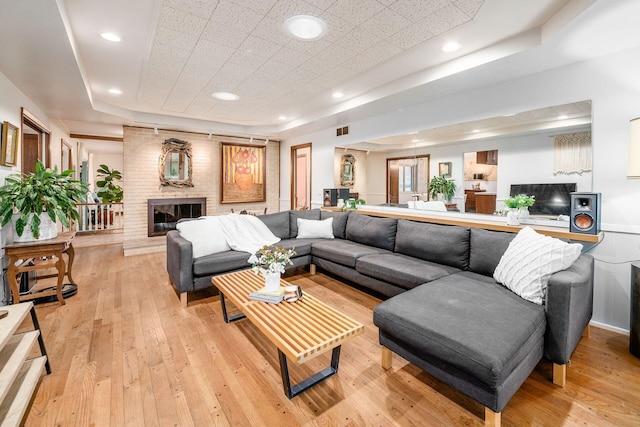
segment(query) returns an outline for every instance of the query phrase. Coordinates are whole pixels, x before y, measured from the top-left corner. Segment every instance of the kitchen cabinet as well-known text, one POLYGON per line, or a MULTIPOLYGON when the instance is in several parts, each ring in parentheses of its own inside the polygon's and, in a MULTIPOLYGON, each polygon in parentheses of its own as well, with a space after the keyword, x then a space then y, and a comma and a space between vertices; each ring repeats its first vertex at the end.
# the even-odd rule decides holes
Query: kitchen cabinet
POLYGON ((476 213, 491 214, 495 213, 496 205, 496 194, 488 193, 477 193, 476 196, 476 213))
POLYGON ((476 153, 476 164, 498 165, 498 150, 491 150, 487 151, 480 151, 476 153))
POLYGON ((483 189, 484 190, 465 190, 465 212, 476 212, 476 196, 479 192, 480 193, 487 191, 483 189))

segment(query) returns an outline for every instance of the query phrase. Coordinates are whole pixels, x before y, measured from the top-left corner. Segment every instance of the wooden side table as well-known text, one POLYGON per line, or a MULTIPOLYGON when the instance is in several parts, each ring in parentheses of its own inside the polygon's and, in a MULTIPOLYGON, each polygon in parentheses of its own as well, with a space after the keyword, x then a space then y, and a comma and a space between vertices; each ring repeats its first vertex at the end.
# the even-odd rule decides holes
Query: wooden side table
POLYGON ((62 288, 64 276, 68 276, 70 282, 74 283, 71 273, 74 257, 74 252, 72 241, 75 236, 75 232, 71 231, 58 234, 57 238, 39 241, 7 244, 4 248, 5 254, 9 259, 9 267, 7 273, 7 277, 13 296, 13 303, 17 304, 24 301, 47 296, 57 296, 58 301, 64 306, 65 302, 62 293, 62 288), (44 269, 57 268, 57 274, 44 275, 39 278, 57 277, 57 284, 55 289, 43 291, 28 295, 20 295, 17 275, 27 271, 44 269), (25 260, 31 258, 35 259, 35 265, 27 265, 15 266, 19 260, 25 260), (68 254, 69 262, 67 266, 63 257, 64 252, 68 254))

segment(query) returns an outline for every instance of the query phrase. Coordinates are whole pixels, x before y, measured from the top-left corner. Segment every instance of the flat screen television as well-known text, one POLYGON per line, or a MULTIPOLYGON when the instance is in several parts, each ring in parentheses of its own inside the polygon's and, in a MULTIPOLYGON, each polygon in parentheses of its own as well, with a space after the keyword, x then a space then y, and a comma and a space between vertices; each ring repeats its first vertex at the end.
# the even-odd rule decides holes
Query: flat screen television
POLYGON ((570 215, 570 193, 577 190, 577 183, 554 183, 552 184, 512 184, 510 190, 510 196, 521 194, 531 195, 535 196, 535 204, 529 208, 530 215, 534 215, 550 217, 556 217, 560 215, 570 215))

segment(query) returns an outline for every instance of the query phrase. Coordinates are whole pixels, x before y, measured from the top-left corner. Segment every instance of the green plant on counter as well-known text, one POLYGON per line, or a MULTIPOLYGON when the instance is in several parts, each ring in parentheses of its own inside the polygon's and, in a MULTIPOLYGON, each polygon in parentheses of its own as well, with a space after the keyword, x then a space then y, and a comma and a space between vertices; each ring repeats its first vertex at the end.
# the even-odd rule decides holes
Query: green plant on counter
POLYGON ((352 210, 356 209, 360 206, 366 204, 366 200, 359 198, 357 199, 348 199, 344 201, 344 205, 342 209, 342 211, 352 210))
POLYGON ((519 194, 512 197, 505 199, 504 204, 509 208, 516 208, 529 207, 535 205, 535 196, 529 196, 525 194, 519 194))
POLYGON ((452 199, 455 193, 456 186, 454 181, 446 178, 437 176, 433 176, 433 177, 429 182, 428 189, 431 200, 437 200, 438 194, 442 194, 443 201, 448 202, 452 199))

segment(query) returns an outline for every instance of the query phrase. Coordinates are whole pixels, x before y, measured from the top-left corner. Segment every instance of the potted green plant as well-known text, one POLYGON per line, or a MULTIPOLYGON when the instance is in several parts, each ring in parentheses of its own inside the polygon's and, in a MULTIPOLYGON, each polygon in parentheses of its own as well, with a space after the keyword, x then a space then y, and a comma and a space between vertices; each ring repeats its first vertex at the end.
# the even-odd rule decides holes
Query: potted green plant
POLYGON ((519 194, 512 197, 509 197, 503 202, 508 209, 507 216, 507 223, 510 225, 519 225, 521 219, 525 219, 529 217, 528 207, 535 205, 535 197, 524 194, 519 194))
POLYGON ((444 177, 434 176, 429 182, 428 189, 431 200, 436 200, 440 199, 448 204, 455 194, 456 186, 454 181, 444 177))
POLYGON ((103 203, 120 203, 123 199, 123 188, 119 185, 117 183, 123 180, 121 172, 115 169, 110 169, 106 164, 101 164, 97 171, 99 180, 95 183, 98 188, 96 195, 101 199, 103 203))
POLYGON ((86 186, 72 177, 73 170, 66 170, 60 173, 55 169, 48 169, 38 160, 35 173, 27 174, 13 174, 6 177, 5 183, 0 189, 0 213, 1 223, 3 227, 13 220, 14 226, 14 240, 19 242, 50 239, 57 237, 57 229, 56 222, 60 221, 65 227, 69 228, 73 220, 77 220, 79 215, 75 205, 85 200, 87 192, 86 186))
POLYGON ((505 199, 504 204, 509 208, 527 208, 535 204, 535 196, 530 196, 523 194, 519 194, 512 197, 505 199))

